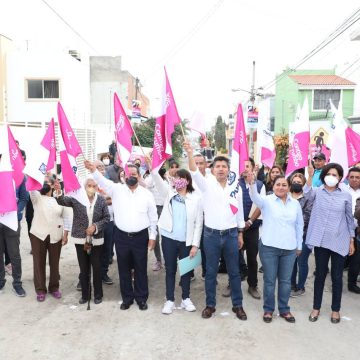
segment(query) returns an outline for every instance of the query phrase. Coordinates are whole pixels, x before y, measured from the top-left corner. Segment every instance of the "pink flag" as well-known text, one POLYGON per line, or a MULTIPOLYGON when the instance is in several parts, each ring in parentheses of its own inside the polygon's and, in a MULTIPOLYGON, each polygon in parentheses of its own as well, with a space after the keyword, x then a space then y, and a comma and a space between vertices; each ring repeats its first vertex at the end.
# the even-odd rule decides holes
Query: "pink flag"
POLYGON ((55 141, 54 120, 52 119, 46 132, 41 142, 42 143, 35 144, 32 152, 33 154, 28 160, 25 168, 24 173, 28 175, 26 183, 26 187, 28 191, 40 190, 43 184, 46 172, 54 168, 55 160, 56 156, 55 141))
POLYGON ((10 159, 12 167, 13 171, 14 169, 13 176, 16 187, 20 186, 24 178, 23 170, 25 167, 25 162, 22 156, 19 148, 16 143, 12 133, 9 126, 8 127, 8 137, 9 147, 10 159))
POLYGON ((347 126, 346 132, 345 130, 346 136, 347 151, 348 159, 348 166, 350 167, 360 162, 360 135, 353 130, 352 128, 348 127, 347 126))
POLYGON ((58 116, 58 120, 60 129, 62 136, 67 152, 75 158, 80 154, 82 153, 81 147, 80 146, 71 127, 69 122, 61 105, 59 101, 57 110, 58 116))
POLYGON ((245 169, 245 161, 249 160, 247 143, 246 138, 246 134, 243 113, 242 105, 239 103, 237 111, 237 119, 233 144, 231 158, 231 165, 229 177, 228 181, 230 188, 230 207, 233 213, 236 214, 238 210, 238 204, 237 197, 240 190, 240 181, 241 175, 245 169))
POLYGON ((13 171, 11 163, 8 142, 9 144, 9 137, 7 129, 3 127, 2 131, 4 135, 0 137, 6 140, 2 143, 5 145, 2 151, 2 156, 0 160, 0 223, 5 225, 16 231, 18 227, 17 212, 17 205, 15 189, 13 177, 13 171))
POLYGON ((114 104, 115 126, 115 136, 117 145, 117 149, 123 166, 126 172, 127 167, 127 163, 130 157, 132 149, 132 141, 131 139, 134 133, 130 122, 116 93, 114 93, 114 104))
POLYGON ((286 173, 285 175, 288 176, 296 170, 307 167, 308 165, 309 152, 310 136, 309 113, 308 101, 306 97, 298 119, 294 125, 295 133, 292 144, 289 148, 289 158, 286 173))
POLYGON ((61 168, 64 185, 65 194, 66 193, 67 193, 78 190, 81 186, 76 176, 76 171, 78 170, 74 168, 76 165, 70 163, 70 161, 67 153, 66 150, 65 150, 60 151, 61 168))
POLYGON ((206 123, 204 114, 200 112, 195 111, 192 115, 189 120, 188 126, 190 129, 195 131, 201 134, 202 138, 206 138, 205 123, 206 123))
POLYGON ((156 123, 154 135, 154 143, 153 152, 152 169, 159 169, 162 165, 164 161, 168 158, 172 156, 172 141, 171 137, 175 129, 175 126, 181 122, 168 78, 166 71, 164 68, 165 72, 165 85, 163 90, 162 99, 162 104, 161 115, 156 119, 156 123))
POLYGON ((54 168, 56 163, 56 151, 55 130, 55 126, 54 119, 52 118, 49 124, 48 128, 44 137, 42 140, 41 145, 46 149, 49 151, 49 156, 47 164, 47 171, 48 171, 54 168))
POLYGON ((271 168, 275 162, 276 154, 273 138, 270 128, 270 99, 266 99, 259 104, 258 118, 257 139, 258 158, 260 158, 261 163, 271 168))

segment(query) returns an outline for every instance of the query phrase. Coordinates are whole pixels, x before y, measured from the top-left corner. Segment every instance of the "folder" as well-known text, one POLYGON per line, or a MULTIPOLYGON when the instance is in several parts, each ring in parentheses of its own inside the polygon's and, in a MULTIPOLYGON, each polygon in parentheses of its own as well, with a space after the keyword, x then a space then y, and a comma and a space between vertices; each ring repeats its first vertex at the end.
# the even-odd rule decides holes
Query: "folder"
POLYGON ((182 276, 187 273, 191 271, 201 264, 201 253, 200 248, 197 252, 197 254, 192 258, 189 256, 180 260, 178 260, 178 264, 180 276, 182 276))

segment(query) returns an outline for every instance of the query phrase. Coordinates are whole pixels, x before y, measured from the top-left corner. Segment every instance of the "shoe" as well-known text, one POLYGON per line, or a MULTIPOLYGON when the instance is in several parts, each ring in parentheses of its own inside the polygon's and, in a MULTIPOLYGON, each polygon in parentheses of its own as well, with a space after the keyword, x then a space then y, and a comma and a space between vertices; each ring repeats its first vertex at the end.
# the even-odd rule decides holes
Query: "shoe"
POLYGON ((320 314, 320 311, 318 311, 317 315, 312 315, 313 312, 317 310, 313 310, 311 314, 310 314, 308 319, 309 319, 310 322, 315 322, 317 321, 320 314))
POLYGON ((128 303, 123 302, 120 306, 121 311, 122 310, 126 310, 130 308, 130 307, 133 303, 133 301, 132 301, 128 303))
POLYGON ((58 290, 55 291, 50 294, 54 297, 54 298, 59 299, 62 297, 62 293, 58 290))
POLYGON ((263 267, 261 266, 258 271, 259 273, 263 273, 263 267))
POLYGON ((255 299, 261 299, 261 296, 257 288, 258 287, 249 287, 248 289, 248 293, 255 299))
POLYGON ((111 285, 113 284, 113 281, 107 274, 103 276, 102 281, 104 284, 111 285))
POLYGON ((157 271, 161 270, 162 266, 161 262, 159 261, 155 261, 152 268, 153 271, 157 271))
POLYGON ((290 294, 290 297, 294 298, 300 296, 304 295, 305 293, 305 289, 295 289, 297 290, 292 290, 290 294))
POLYGON ((102 298, 95 298, 94 300, 94 304, 98 304, 102 303, 102 298))
POLYGON ((44 293, 40 293, 36 295, 38 296, 36 297, 38 302, 44 302, 46 297, 46 294, 44 293))
POLYGON ((180 306, 182 307, 180 308, 187 310, 185 311, 191 312, 196 311, 196 308, 190 299, 191 298, 185 298, 187 299, 183 299, 180 306))
POLYGON ((83 290, 82 289, 81 284, 81 282, 79 281, 76 286, 76 290, 79 291, 83 290))
POLYGON ((225 292, 223 293, 222 294, 223 297, 227 298, 231 296, 231 290, 230 285, 228 285, 225 292))
POLYGON ((266 323, 271 323, 273 318, 273 313, 271 312, 265 312, 263 316, 263 321, 266 323))
POLYGON ((5 266, 5 272, 10 276, 12 276, 12 266, 10 262, 9 264, 5 266))
POLYGON ((356 285, 350 285, 352 286, 348 286, 348 290, 351 292, 358 294, 360 294, 360 287, 356 285))
POLYGON ((212 314, 215 313, 216 310, 215 307, 212 307, 206 306, 204 310, 202 312, 202 318, 206 319, 211 318, 212 314))
MULTIPOLYGON (((335 317, 331 316, 331 323, 336 324, 338 324, 340 322, 341 318, 339 313, 336 313, 340 316, 339 317, 335 317)), ((332 314, 333 316, 334 311, 332 314)))
POLYGON ((80 298, 79 300, 79 304, 86 304, 84 303, 88 302, 88 300, 83 298, 80 298))
POLYGON ((17 286, 13 286, 13 289, 16 295, 16 296, 20 297, 24 297, 26 296, 26 292, 25 291, 21 285, 15 285, 17 286))
POLYGON ((148 308, 148 306, 146 302, 139 302, 138 305, 139 309, 144 311, 145 310, 149 309, 148 308))
POLYGON ((237 306, 239 307, 233 307, 232 310, 236 315, 237 318, 244 321, 247 320, 247 316, 242 306, 237 306))
POLYGON ((168 315, 172 313, 175 308, 175 305, 173 301, 167 300, 164 305, 163 309, 162 310, 162 314, 164 314, 168 315))
POLYGON ((291 323, 295 323, 295 317, 289 312, 284 313, 280 314, 280 317, 284 318, 287 322, 291 323))

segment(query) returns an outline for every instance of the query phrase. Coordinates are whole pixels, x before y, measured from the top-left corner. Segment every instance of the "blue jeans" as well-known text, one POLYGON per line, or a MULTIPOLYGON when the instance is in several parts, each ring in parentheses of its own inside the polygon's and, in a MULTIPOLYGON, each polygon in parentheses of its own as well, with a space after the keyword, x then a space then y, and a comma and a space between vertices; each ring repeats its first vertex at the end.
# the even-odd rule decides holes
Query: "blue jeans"
POLYGON ((290 311, 290 307, 288 305, 291 289, 291 277, 296 255, 296 250, 286 250, 264 245, 260 241, 259 246, 260 259, 261 259, 263 270, 264 288, 263 289, 264 304, 263 306, 264 312, 274 312, 275 308, 275 295, 276 279, 278 282, 278 309, 280 314, 285 313, 290 311))
POLYGON ((223 252, 230 283, 232 303, 234 307, 238 307, 242 306, 243 295, 242 295, 240 274, 239 269, 239 258, 238 235, 237 228, 230 229, 222 231, 211 229, 205 226, 204 233, 204 249, 206 256, 206 272, 205 279, 206 301, 206 305, 210 307, 216 307, 216 281, 218 270, 219 260, 223 252))
MULTIPOLYGON (((162 246, 163 256, 165 261, 166 279, 166 299, 174 302, 175 282, 176 275, 177 269, 177 259, 182 259, 188 256, 191 250, 191 246, 186 246, 186 243, 174 240, 164 236, 162 236, 162 246)), ((190 283, 191 271, 181 276, 180 284, 182 288, 182 299, 186 299, 190 297, 190 283)))
POLYGON ((305 290, 305 284, 308 274, 309 268, 308 263, 308 259, 311 253, 311 250, 307 247, 305 243, 303 241, 301 255, 296 258, 295 260, 291 281, 292 286, 293 286, 298 290, 305 290), (297 273, 298 275, 298 282, 296 281, 297 277, 297 273))

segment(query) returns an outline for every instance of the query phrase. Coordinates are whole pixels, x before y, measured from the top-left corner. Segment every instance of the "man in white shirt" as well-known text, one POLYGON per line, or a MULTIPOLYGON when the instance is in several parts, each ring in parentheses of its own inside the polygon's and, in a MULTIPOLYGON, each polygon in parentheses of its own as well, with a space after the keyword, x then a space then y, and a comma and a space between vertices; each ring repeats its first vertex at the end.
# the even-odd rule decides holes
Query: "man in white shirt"
POLYGON ((238 262, 239 252, 243 244, 243 231, 245 226, 243 213, 242 192, 239 190, 236 197, 238 211, 234 214, 230 206, 230 195, 231 189, 228 184, 228 176, 230 168, 229 161, 226 157, 220 156, 216 157, 213 162, 213 171, 214 177, 205 178, 198 170, 193 156, 193 151, 189 143, 185 141, 184 148, 188 154, 189 166, 192 176, 203 196, 204 216, 204 248, 206 255, 206 272, 205 279, 206 301, 206 306, 202 313, 202 318, 210 318, 216 309, 216 281, 219 261, 222 251, 224 256, 230 282, 232 302, 233 306, 232 310, 240 320, 246 320, 247 317, 242 305, 243 297, 241 287, 241 282, 238 262))
POLYGON ((156 205, 152 194, 138 183, 138 177, 131 175, 136 168, 138 173, 138 167, 129 164, 129 175, 126 176, 126 184, 114 183, 103 176, 90 161, 85 161, 85 167, 92 172, 95 180, 112 199, 114 215, 114 235, 120 281, 120 289, 123 301, 119 309, 125 310, 129 309, 135 298, 140 310, 147 310, 148 289, 147 266, 147 249, 153 250, 155 244, 157 217, 156 205), (131 273, 133 267, 135 271, 134 287, 133 288, 131 273))
MULTIPOLYGON (((349 256, 348 281, 348 290, 353 293, 360 294, 360 288, 357 284, 357 280, 360 270, 360 243, 358 239, 355 242, 355 251, 353 255, 349 256)), ((360 167, 354 167, 349 170, 348 175, 348 179, 349 183, 347 187, 348 192, 352 195, 352 213, 354 214, 355 209, 356 201, 360 196, 360 167)), ((357 226, 357 221, 355 220, 355 226, 357 226)))

